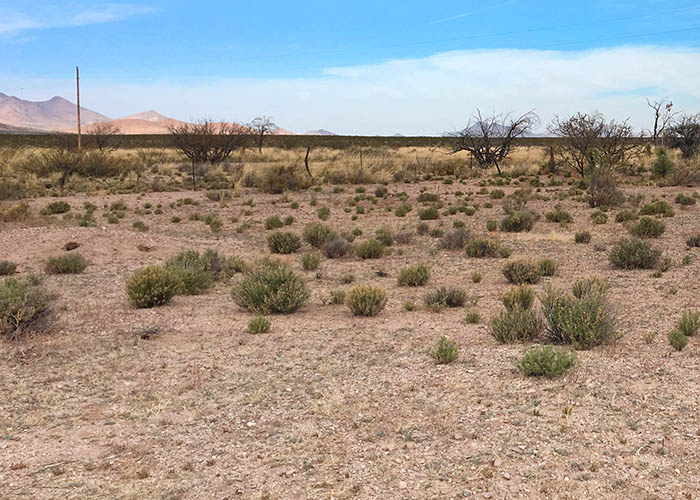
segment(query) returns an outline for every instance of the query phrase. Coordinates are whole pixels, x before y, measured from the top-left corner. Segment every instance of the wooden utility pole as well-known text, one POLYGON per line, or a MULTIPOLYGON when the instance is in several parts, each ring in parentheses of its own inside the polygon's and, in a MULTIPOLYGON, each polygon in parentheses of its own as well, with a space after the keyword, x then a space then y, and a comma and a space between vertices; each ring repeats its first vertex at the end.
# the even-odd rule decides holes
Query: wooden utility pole
POLYGON ((78 151, 81 151, 81 129, 80 106, 80 94, 79 79, 80 81, 79 72, 79 68, 80 67, 76 66, 76 83, 77 105, 77 124, 78 140, 77 145, 78 151))

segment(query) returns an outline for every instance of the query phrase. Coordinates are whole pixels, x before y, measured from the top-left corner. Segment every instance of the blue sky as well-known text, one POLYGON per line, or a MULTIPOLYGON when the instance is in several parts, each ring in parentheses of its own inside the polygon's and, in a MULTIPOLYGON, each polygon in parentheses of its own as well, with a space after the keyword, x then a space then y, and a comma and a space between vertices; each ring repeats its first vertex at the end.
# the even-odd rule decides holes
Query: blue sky
POLYGON ((0 4, 0 92, 38 101, 57 95, 72 98, 71 78, 76 64, 81 66, 84 106, 117 117, 151 108, 183 120, 204 117, 247 121, 258 115, 272 115, 281 126, 301 133, 311 127, 358 134, 434 134, 459 127, 476 107, 489 112, 537 110, 545 121, 555 114, 599 110, 616 119, 630 117, 638 127, 644 126, 644 97, 671 97, 679 110, 700 111, 700 1, 627 1, 545 2, 536 0, 323 2, 315 0, 300 2, 175 1, 111 2, 17 0, 0 4))

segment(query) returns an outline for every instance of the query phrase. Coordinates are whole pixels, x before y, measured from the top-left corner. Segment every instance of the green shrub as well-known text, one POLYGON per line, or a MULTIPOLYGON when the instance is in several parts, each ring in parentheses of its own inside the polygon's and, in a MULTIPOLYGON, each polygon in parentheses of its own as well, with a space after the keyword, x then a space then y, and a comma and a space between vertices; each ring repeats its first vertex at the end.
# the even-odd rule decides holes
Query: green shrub
POLYGON ((216 255, 216 261, 211 261, 210 265, 200 256, 199 252, 192 250, 187 250, 179 253, 169 259, 166 263, 165 268, 179 281, 177 295, 199 295, 211 287, 214 281, 214 270, 209 267, 213 265, 216 269, 220 269, 220 264, 216 255))
POLYGON ((659 148, 656 152, 656 158, 651 167, 652 174, 656 177, 659 178, 659 177, 663 178, 672 172, 675 168, 673 161, 668 155, 666 150, 663 148, 659 148))
POLYGON ((644 216, 638 222, 638 223, 631 228, 631 233, 635 236, 641 238, 656 238, 662 235, 665 231, 665 225, 662 221, 652 217, 644 216))
POLYGON ((535 214, 526 209, 520 209, 511 212, 501 220, 500 227, 501 230, 507 232, 518 232, 529 231, 533 228, 536 218, 535 214))
POLYGON ((149 229, 147 225, 143 222, 139 220, 132 222, 132 228, 137 231, 140 232, 147 232, 149 229))
POLYGON ((17 339, 26 333, 34 331, 42 331, 49 325, 52 315, 52 303, 56 297, 46 289, 41 279, 33 274, 22 278, 6 278, 0 286, 0 335, 12 339, 17 339))
POLYGON ((552 259, 546 258, 538 261, 538 265, 542 276, 549 277, 554 276, 557 270, 558 266, 557 262, 552 259))
POLYGON ((384 252, 384 247, 378 240, 374 239, 370 239, 354 246, 354 251, 357 256, 364 260, 367 259, 374 259, 381 258, 384 252))
POLYGON ((443 335, 437 342, 434 348, 428 354, 439 364, 449 364, 458 358, 460 349, 458 345, 455 341, 449 340, 443 335))
POLYGON ((521 284, 526 283, 531 284, 535 284, 540 281, 542 274, 539 265, 536 263, 524 260, 517 260, 506 263, 502 269, 503 274, 509 282, 516 284, 521 284))
POLYGON ((512 250, 510 248, 504 247, 499 247, 498 250, 498 255, 502 258, 508 258, 512 254, 512 250))
POLYGON ((313 253, 304 253, 301 257, 302 268, 307 271, 315 270, 319 268, 321 258, 317 254, 313 253))
POLYGON ((67 202, 63 201, 55 201, 51 202, 41 209, 40 213, 43 215, 61 214, 65 213, 69 211, 71 207, 67 202))
POLYGON ((506 308, 506 309, 511 310, 518 308, 523 309, 530 309, 535 300, 535 293, 532 287, 526 284, 522 284, 517 286, 512 287, 501 296, 501 300, 506 308))
POLYGON ((78 253, 72 253, 70 254, 49 258, 45 266, 45 272, 48 274, 79 274, 83 272, 88 265, 88 261, 78 253))
POLYGON ((397 206, 397 207, 394 212, 397 217, 403 217, 409 213, 412 209, 412 206, 408 203, 404 202, 397 206))
POLYGON ((687 345, 689 340, 688 337, 678 330, 673 329, 668 335, 668 339, 671 345, 678 351, 683 350, 687 345))
POLYGON ((251 268, 248 264, 242 257, 236 256, 228 257, 222 261, 221 271, 223 276, 230 277, 234 275, 234 274, 247 272, 251 268))
POLYGON ((272 253, 285 254, 293 253, 299 250, 301 246, 301 240, 299 236, 291 232, 277 231, 267 235, 267 241, 268 247, 272 253))
POLYGON ((430 277, 430 268, 425 264, 421 264, 423 263, 405 267, 400 271, 398 278, 398 285, 401 286, 417 287, 426 285, 430 277))
POLYGON ((572 293, 578 300, 591 293, 598 294, 605 294, 608 292, 609 286, 608 282, 603 278, 599 276, 595 276, 588 278, 583 278, 576 280, 572 286, 572 293))
POLYGON ((310 295, 303 278, 295 274, 284 261, 273 259, 263 259, 254 268, 245 273, 244 277, 233 286, 232 297, 238 305, 258 314, 291 313, 302 307, 310 295))
POLYGON ((593 224, 598 225, 606 224, 608 220, 608 215, 600 210, 595 210, 591 215, 591 219, 593 223, 593 224))
POLYGON ((470 274, 470 278, 473 283, 479 283, 482 281, 483 277, 483 275, 478 271, 474 271, 470 274))
POLYGON ((475 307, 471 307, 467 309, 465 318, 465 322, 469 324, 475 324, 479 323, 481 319, 478 311, 475 307))
POLYGON ((637 215, 633 212, 629 210, 623 210, 619 212, 618 212, 615 217, 615 221, 618 223, 622 223, 628 221, 637 219, 637 215))
POLYGON ((700 233, 697 233, 692 235, 688 237, 686 241, 686 245, 690 248, 700 248, 700 233))
POLYGON ((330 292, 330 296, 329 300, 330 304, 334 305, 338 305, 346 303, 345 302, 345 291, 343 290, 333 290, 330 292))
POLYGON ((466 244, 465 250, 468 257, 477 258, 495 257, 498 255, 499 245, 497 241, 487 238, 475 237, 466 244))
POLYGON ((394 242, 394 238, 391 232, 388 228, 381 228, 376 231, 375 235, 377 240, 381 243, 386 246, 392 246, 394 242))
POLYGON ((128 298, 131 304, 138 308, 150 308, 163 305, 169 302, 178 292, 181 286, 181 281, 169 271, 164 268, 157 266, 150 266, 137 271, 130 277, 126 280, 126 287, 128 298))
POLYGON ((446 233, 438 244, 439 247, 448 250, 458 250, 463 249, 471 237, 470 232, 460 228, 454 231, 446 233))
POLYGON ((491 321, 489 332, 499 343, 510 343, 530 341, 536 338, 540 333, 542 329, 542 321, 534 309, 523 309, 517 306, 513 309, 505 309, 491 321))
POLYGON ((328 219, 330 215, 330 209, 327 207, 323 207, 318 210, 317 215, 319 219, 324 221, 328 220, 328 219))
POLYGON ((696 199, 691 196, 686 195, 682 193, 680 193, 675 197, 674 201, 678 204, 684 206, 688 206, 695 205, 696 203, 696 199))
POLYGON ((6 276, 14 274, 16 271, 17 266, 18 265, 13 262, 4 260, 0 262, 0 276, 6 276))
POLYGON ((561 207, 557 205, 554 211, 549 212, 545 214, 546 220, 550 222, 556 222, 564 225, 571 222, 573 218, 568 212, 564 211, 561 207))
POLYGON ((355 286, 346 293, 346 304, 354 316, 374 316, 380 312, 385 307, 387 300, 387 295, 384 289, 367 284, 355 286))
POLYGON ((575 365, 576 357, 575 353, 562 350, 556 350, 549 346, 537 346, 528 350, 517 365, 523 375, 530 376, 552 378, 558 377, 566 372, 575 365))
POLYGON ((608 259, 613 266, 624 269, 650 269, 655 267, 658 262, 661 255, 661 251, 652 247, 649 243, 638 238, 622 238, 610 251, 608 255, 608 259))
POLYGON ((577 350, 582 349, 587 350, 599 345, 608 343, 616 339, 615 321, 605 293, 598 290, 593 287, 579 298, 572 296, 550 287, 541 298, 546 325, 546 329, 548 340, 555 343, 563 343, 570 344, 577 350))
POLYGON ((574 239, 575 243, 580 244, 586 244, 590 242, 591 240, 591 234, 589 231, 583 230, 575 233, 575 237, 574 239))
POLYGON ((674 213, 673 209, 667 202, 659 200, 645 205, 639 210, 639 215, 657 216, 668 217, 673 217, 674 213))
POLYGON ((439 212, 437 207, 433 206, 434 207, 430 207, 420 210, 419 211, 419 216, 420 220, 435 220, 439 218, 439 212))
POLYGON ((449 307, 451 308, 462 307, 465 303, 467 299, 467 295, 464 290, 457 288, 440 287, 425 294, 424 299, 424 304, 428 307, 449 307))
POLYGON ((490 192, 489 197, 492 199, 499 199, 504 198, 505 194, 503 190, 499 189, 495 189, 490 192))
POLYGON ((276 215, 268 217, 265 221, 265 229, 268 230, 276 229, 280 228, 284 226, 284 224, 280 218, 280 217, 276 215))
POLYGON ((248 324, 248 329, 250 333, 254 334, 265 333, 269 331, 271 324, 270 320, 265 317, 257 317, 250 320, 248 324))
POLYGON ((430 193, 424 192, 418 195, 417 200, 418 202, 423 203, 431 203, 439 201, 439 195, 434 193, 430 193))
POLYGON ((683 312, 676 325, 676 329, 686 336, 691 337, 696 335, 700 329, 700 311, 696 310, 688 310, 683 312))
POLYGON ((498 227, 498 221, 494 220, 488 220, 486 224, 487 231, 492 232, 496 231, 498 227))
POLYGON ((304 241, 316 248, 320 248, 330 236, 335 234, 332 228, 317 222, 312 222, 305 226, 303 234, 304 241))

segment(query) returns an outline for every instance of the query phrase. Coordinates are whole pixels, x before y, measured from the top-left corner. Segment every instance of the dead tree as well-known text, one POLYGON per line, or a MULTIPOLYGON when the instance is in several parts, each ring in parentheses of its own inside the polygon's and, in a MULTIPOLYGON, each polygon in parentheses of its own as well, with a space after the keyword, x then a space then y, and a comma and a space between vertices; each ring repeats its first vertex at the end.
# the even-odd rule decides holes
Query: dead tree
POLYGON ((629 154, 639 146, 638 138, 634 137, 631 126, 627 120, 620 122, 613 120, 607 121, 603 115, 599 113, 588 114, 578 113, 568 118, 563 120, 556 116, 548 128, 549 132, 561 139, 558 145, 558 154, 562 162, 576 172, 583 178, 586 174, 593 174, 596 168, 602 165, 612 167, 624 164, 627 160, 629 154))
POLYGON ((647 97, 646 99, 647 105, 653 110, 654 116, 654 120, 653 129, 649 130, 654 145, 659 145, 659 139, 661 139, 661 144, 663 147, 663 139, 665 130, 673 120, 677 113, 672 111, 673 104, 666 96, 660 100, 651 102, 647 97))
POLYGON ((190 160, 192 168, 192 178, 193 190, 196 190, 196 165, 208 163, 212 165, 225 161, 237 149, 243 147, 249 136, 248 128, 240 125, 225 123, 218 123, 211 120, 202 120, 195 123, 184 123, 172 126, 169 129, 174 145, 190 160))
POLYGON ((96 146, 100 152, 104 153, 116 151, 121 145, 121 136, 122 132, 120 127, 113 123, 103 122, 93 124, 88 128, 87 133, 93 136, 96 146))
POLYGON ((700 149, 700 113, 693 115, 683 115, 670 126, 668 131, 669 143, 670 146, 680 148, 683 158, 690 158, 697 154, 700 149))
POLYGON ((272 121, 271 117, 263 116, 265 117, 257 117, 248 125, 254 138, 255 144, 259 151, 260 154, 262 152, 263 143, 266 135, 270 135, 279 127, 272 121))
POLYGON ((454 134, 457 139, 451 154, 466 150, 476 161, 480 168, 488 168, 494 165, 501 176, 501 164, 510 154, 515 146, 515 139, 528 133, 539 121, 538 115, 531 111, 513 119, 511 114, 483 117, 479 109, 472 116, 464 129, 454 134))

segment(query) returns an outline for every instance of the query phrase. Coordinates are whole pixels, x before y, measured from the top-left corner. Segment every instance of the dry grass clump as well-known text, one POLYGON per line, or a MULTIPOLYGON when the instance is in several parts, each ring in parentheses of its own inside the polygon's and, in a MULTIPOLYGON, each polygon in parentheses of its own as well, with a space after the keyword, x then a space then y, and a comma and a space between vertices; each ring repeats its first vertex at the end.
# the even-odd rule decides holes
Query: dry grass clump
POLYGON ((303 232, 303 238, 307 243, 316 248, 321 248, 326 241, 326 240, 335 235, 335 231, 330 227, 321 223, 313 222, 306 225, 303 232))
POLYGON ((451 287, 441 287, 425 294, 424 299, 424 303, 426 307, 433 308, 449 307, 450 308, 462 307, 466 302, 467 298, 467 294, 463 289, 451 287))
POLYGON ((275 259, 262 259, 256 266, 246 273, 242 279, 233 286, 232 297, 237 304, 252 312, 260 314, 269 314, 278 313, 285 314, 295 312, 304 305, 310 294, 302 277, 295 274, 286 262, 275 259))
POLYGON ((430 277, 430 269, 428 265, 423 263, 420 263, 415 265, 405 267, 401 269, 397 280, 399 286, 417 287, 426 285, 430 277))
POLYGON ((674 217, 674 212, 672 207, 668 203, 664 201, 658 200, 644 205, 639 211, 639 215, 670 217, 674 217))
POLYGON ((127 279, 126 284, 127 295, 130 303, 137 308, 150 308, 165 305, 177 294, 181 286, 181 282, 171 271, 159 266, 149 266, 137 271, 127 279))
POLYGON ((498 257, 500 245, 497 241, 489 238, 481 237, 475 237, 466 242, 465 251, 467 256, 474 258, 487 258, 498 257))
POLYGON ((532 229, 537 218, 533 212, 525 208, 519 209, 511 212, 502 219, 500 223, 500 229, 505 232, 518 232, 529 231, 532 229))
POLYGON ((70 206, 67 202, 63 201, 55 201, 49 203, 43 208, 41 209, 40 214, 45 215, 62 214, 67 212, 70 210, 70 206))
POLYGON ((79 274, 83 272, 88 265, 88 261, 80 254, 76 253, 58 256, 49 258, 45 266, 45 272, 48 274, 79 274))
POLYGON ((248 328, 250 333, 254 334, 265 333, 269 331, 271 324, 270 319, 263 317, 257 317, 250 320, 248 324, 248 328))
POLYGON ((669 331, 668 338, 669 342, 675 350, 680 351, 684 349, 687 345, 690 339, 680 331, 676 329, 669 331))
POLYGON ((384 253, 385 246, 382 243, 375 239, 372 239, 356 244, 353 248, 355 255, 364 260, 369 259, 376 259, 381 258, 384 253))
POLYGON ((376 315, 384 309, 387 301, 387 294, 384 289, 368 284, 363 285, 358 285, 349 290, 345 295, 345 302, 353 315, 370 317, 376 315))
POLYGON ((0 263, 0 276, 6 276, 14 274, 16 272, 17 264, 10 261, 2 260, 0 263))
POLYGON ((343 237, 335 234, 331 234, 322 245, 322 250, 325 256, 330 259, 341 258, 350 252, 352 248, 348 241, 343 237))
POLYGON ((696 335, 700 329, 700 311, 696 310, 685 310, 682 314, 676 325, 676 329, 688 337, 691 337, 696 335))
POLYGON ((34 275, 29 275, 20 279, 8 278, 0 285, 0 335, 12 339, 17 339, 26 333, 34 331, 42 331, 49 325, 52 315, 52 306, 55 296, 45 288, 41 278, 34 275))
POLYGON ((515 260, 507 263, 503 266, 502 271, 503 274, 509 282, 516 284, 521 284, 526 283, 531 284, 535 284, 539 282, 542 276, 542 272, 539 263, 533 262, 526 260, 515 260))
POLYGON ((301 247, 301 238, 297 235, 291 232, 281 231, 277 231, 267 235, 267 241, 268 247, 272 253, 283 254, 290 254, 298 251, 301 247))
POLYGON ((446 250, 460 250, 464 248, 471 239, 471 233, 463 228, 460 228, 444 234, 438 244, 439 247, 446 250))
POLYGON ((301 257, 302 268, 306 271, 310 271, 318 269, 320 262, 320 256, 314 253, 304 253, 301 257))

